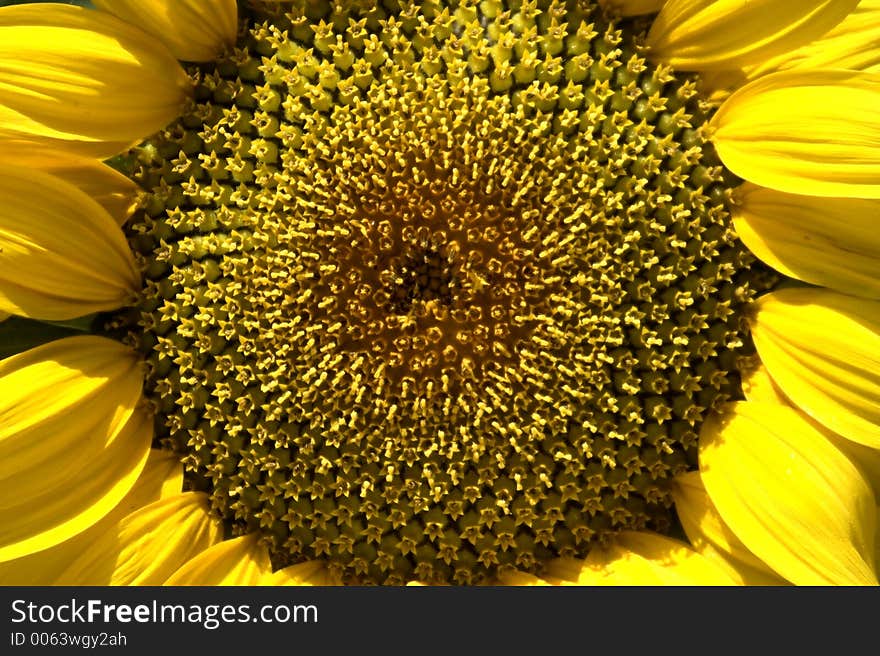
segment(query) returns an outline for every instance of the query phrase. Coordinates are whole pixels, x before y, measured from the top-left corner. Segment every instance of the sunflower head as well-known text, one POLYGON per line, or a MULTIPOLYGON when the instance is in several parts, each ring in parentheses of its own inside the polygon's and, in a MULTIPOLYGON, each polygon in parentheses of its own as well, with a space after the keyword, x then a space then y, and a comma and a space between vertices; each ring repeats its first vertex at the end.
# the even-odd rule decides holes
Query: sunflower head
POLYGON ((135 178, 149 192, 146 215, 128 228, 146 281, 132 333, 150 365, 147 392, 157 411, 158 434, 183 457, 192 486, 210 493, 213 506, 237 532, 262 531, 278 563, 324 557, 349 580, 397 583, 410 579, 473 584, 504 568, 538 572, 554 556, 581 556, 622 529, 667 529, 671 477, 687 469, 705 413, 739 393, 735 359, 745 337, 740 311, 765 284, 733 232, 727 204, 733 182, 703 134, 713 106, 698 98, 695 79, 646 62, 640 26, 609 21, 598 10, 551 2, 545 6, 447 5, 296 7, 253 18, 236 49, 217 63, 192 68, 197 101, 186 115, 142 147, 135 178))
POLYGON ((856 60, 817 72, 817 43, 873 53, 874 0, 810 0, 773 5, 685 0, 282 2, 95 0, 96 9, 57 7, 0 9, 0 71, 12 56, 38 62, 0 90, 0 312, 63 322, 91 312, 99 317, 54 328, 96 332, 53 342, 0 362, 0 464, 0 478, 14 483, 15 499, 0 515, 0 581, 28 575, 59 582, 220 583, 446 583, 873 582, 876 501, 868 479, 880 443, 876 352, 880 352, 876 236, 859 223, 877 210, 877 76, 845 69, 856 60), (796 289, 774 289, 781 275, 838 290, 796 289), (68 464, 38 486, 36 474, 57 458, 68 464), (827 98, 845 100, 852 126, 827 98))

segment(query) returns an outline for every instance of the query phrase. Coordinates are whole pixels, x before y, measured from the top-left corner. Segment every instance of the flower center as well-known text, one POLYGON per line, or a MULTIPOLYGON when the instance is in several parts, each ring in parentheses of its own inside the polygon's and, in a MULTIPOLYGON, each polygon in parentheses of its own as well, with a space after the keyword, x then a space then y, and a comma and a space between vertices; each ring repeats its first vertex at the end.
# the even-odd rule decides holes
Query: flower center
POLYGON ((693 465, 698 425, 716 405, 739 393, 736 356, 745 339, 739 314, 762 283, 733 232, 725 205, 732 182, 701 133, 712 109, 697 99, 695 81, 647 64, 637 45, 638 25, 608 22, 590 3, 493 1, 452 3, 306 3, 249 17, 238 48, 219 63, 194 69, 198 100, 184 118, 142 146, 136 177, 150 193, 146 215, 131 227, 132 246, 141 258, 146 284, 133 333, 150 364, 147 386, 163 445, 181 453, 191 487, 210 492, 214 509, 236 533, 261 531, 277 565, 320 557, 351 583, 478 582, 509 566, 536 573, 553 556, 579 556, 618 530, 669 527, 669 478, 693 465))

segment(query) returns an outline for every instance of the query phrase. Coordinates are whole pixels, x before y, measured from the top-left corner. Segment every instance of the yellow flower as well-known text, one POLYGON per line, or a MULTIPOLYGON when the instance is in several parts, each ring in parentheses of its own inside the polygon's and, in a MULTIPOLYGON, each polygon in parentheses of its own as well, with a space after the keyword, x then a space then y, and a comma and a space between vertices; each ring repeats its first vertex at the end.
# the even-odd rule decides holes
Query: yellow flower
POLYGON ((875 45, 880 6, 875 0, 603 0, 593 3, 527 0, 315 3, 218 0, 94 0, 95 10, 44 4, 0 8, 0 321, 10 334, 27 319, 60 323, 87 316, 88 333, 50 341, 0 361, 0 584, 342 584, 346 583, 669 584, 876 584, 876 498, 880 477, 880 238, 871 225, 880 208, 880 49, 875 45))

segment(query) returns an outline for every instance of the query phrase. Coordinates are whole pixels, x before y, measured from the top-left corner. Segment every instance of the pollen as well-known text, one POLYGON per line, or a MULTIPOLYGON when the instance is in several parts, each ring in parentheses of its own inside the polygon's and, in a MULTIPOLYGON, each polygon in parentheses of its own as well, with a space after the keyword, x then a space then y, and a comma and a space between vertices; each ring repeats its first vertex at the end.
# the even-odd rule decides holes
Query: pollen
POLYGON ((162 445, 181 454, 190 488, 205 490, 231 534, 260 532, 276 566, 319 558, 351 584, 397 584, 413 581, 466 584, 488 581, 506 568, 538 574, 556 556, 580 556, 621 529, 669 530, 671 477, 694 466, 697 432, 707 413, 739 393, 737 363, 748 341, 741 314, 766 283, 734 233, 726 207, 735 180, 720 164, 703 130, 714 108, 699 97, 697 81, 645 61, 642 24, 612 21, 594 3, 557 1, 355 2, 270 5, 243 15, 239 43, 219 62, 190 68, 197 98, 182 119, 137 149, 134 177, 146 190, 145 212, 128 230, 145 278, 139 308, 118 320, 147 356, 147 388, 162 445))

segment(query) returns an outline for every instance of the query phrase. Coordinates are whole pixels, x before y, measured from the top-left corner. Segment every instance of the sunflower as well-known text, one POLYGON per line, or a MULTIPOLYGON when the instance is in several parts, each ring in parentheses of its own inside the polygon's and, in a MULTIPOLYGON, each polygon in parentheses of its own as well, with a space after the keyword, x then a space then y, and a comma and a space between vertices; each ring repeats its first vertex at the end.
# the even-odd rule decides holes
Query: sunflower
POLYGON ((495 0, 239 2, 232 0, 94 0, 90 9, 51 3, 0 8, 0 308, 13 354, 0 362, 0 582, 7 584, 837 584, 877 584, 875 543, 880 457, 880 243, 871 225, 880 208, 880 5, 877 0, 495 0), (39 325, 65 335, 21 351, 11 343, 39 325))

